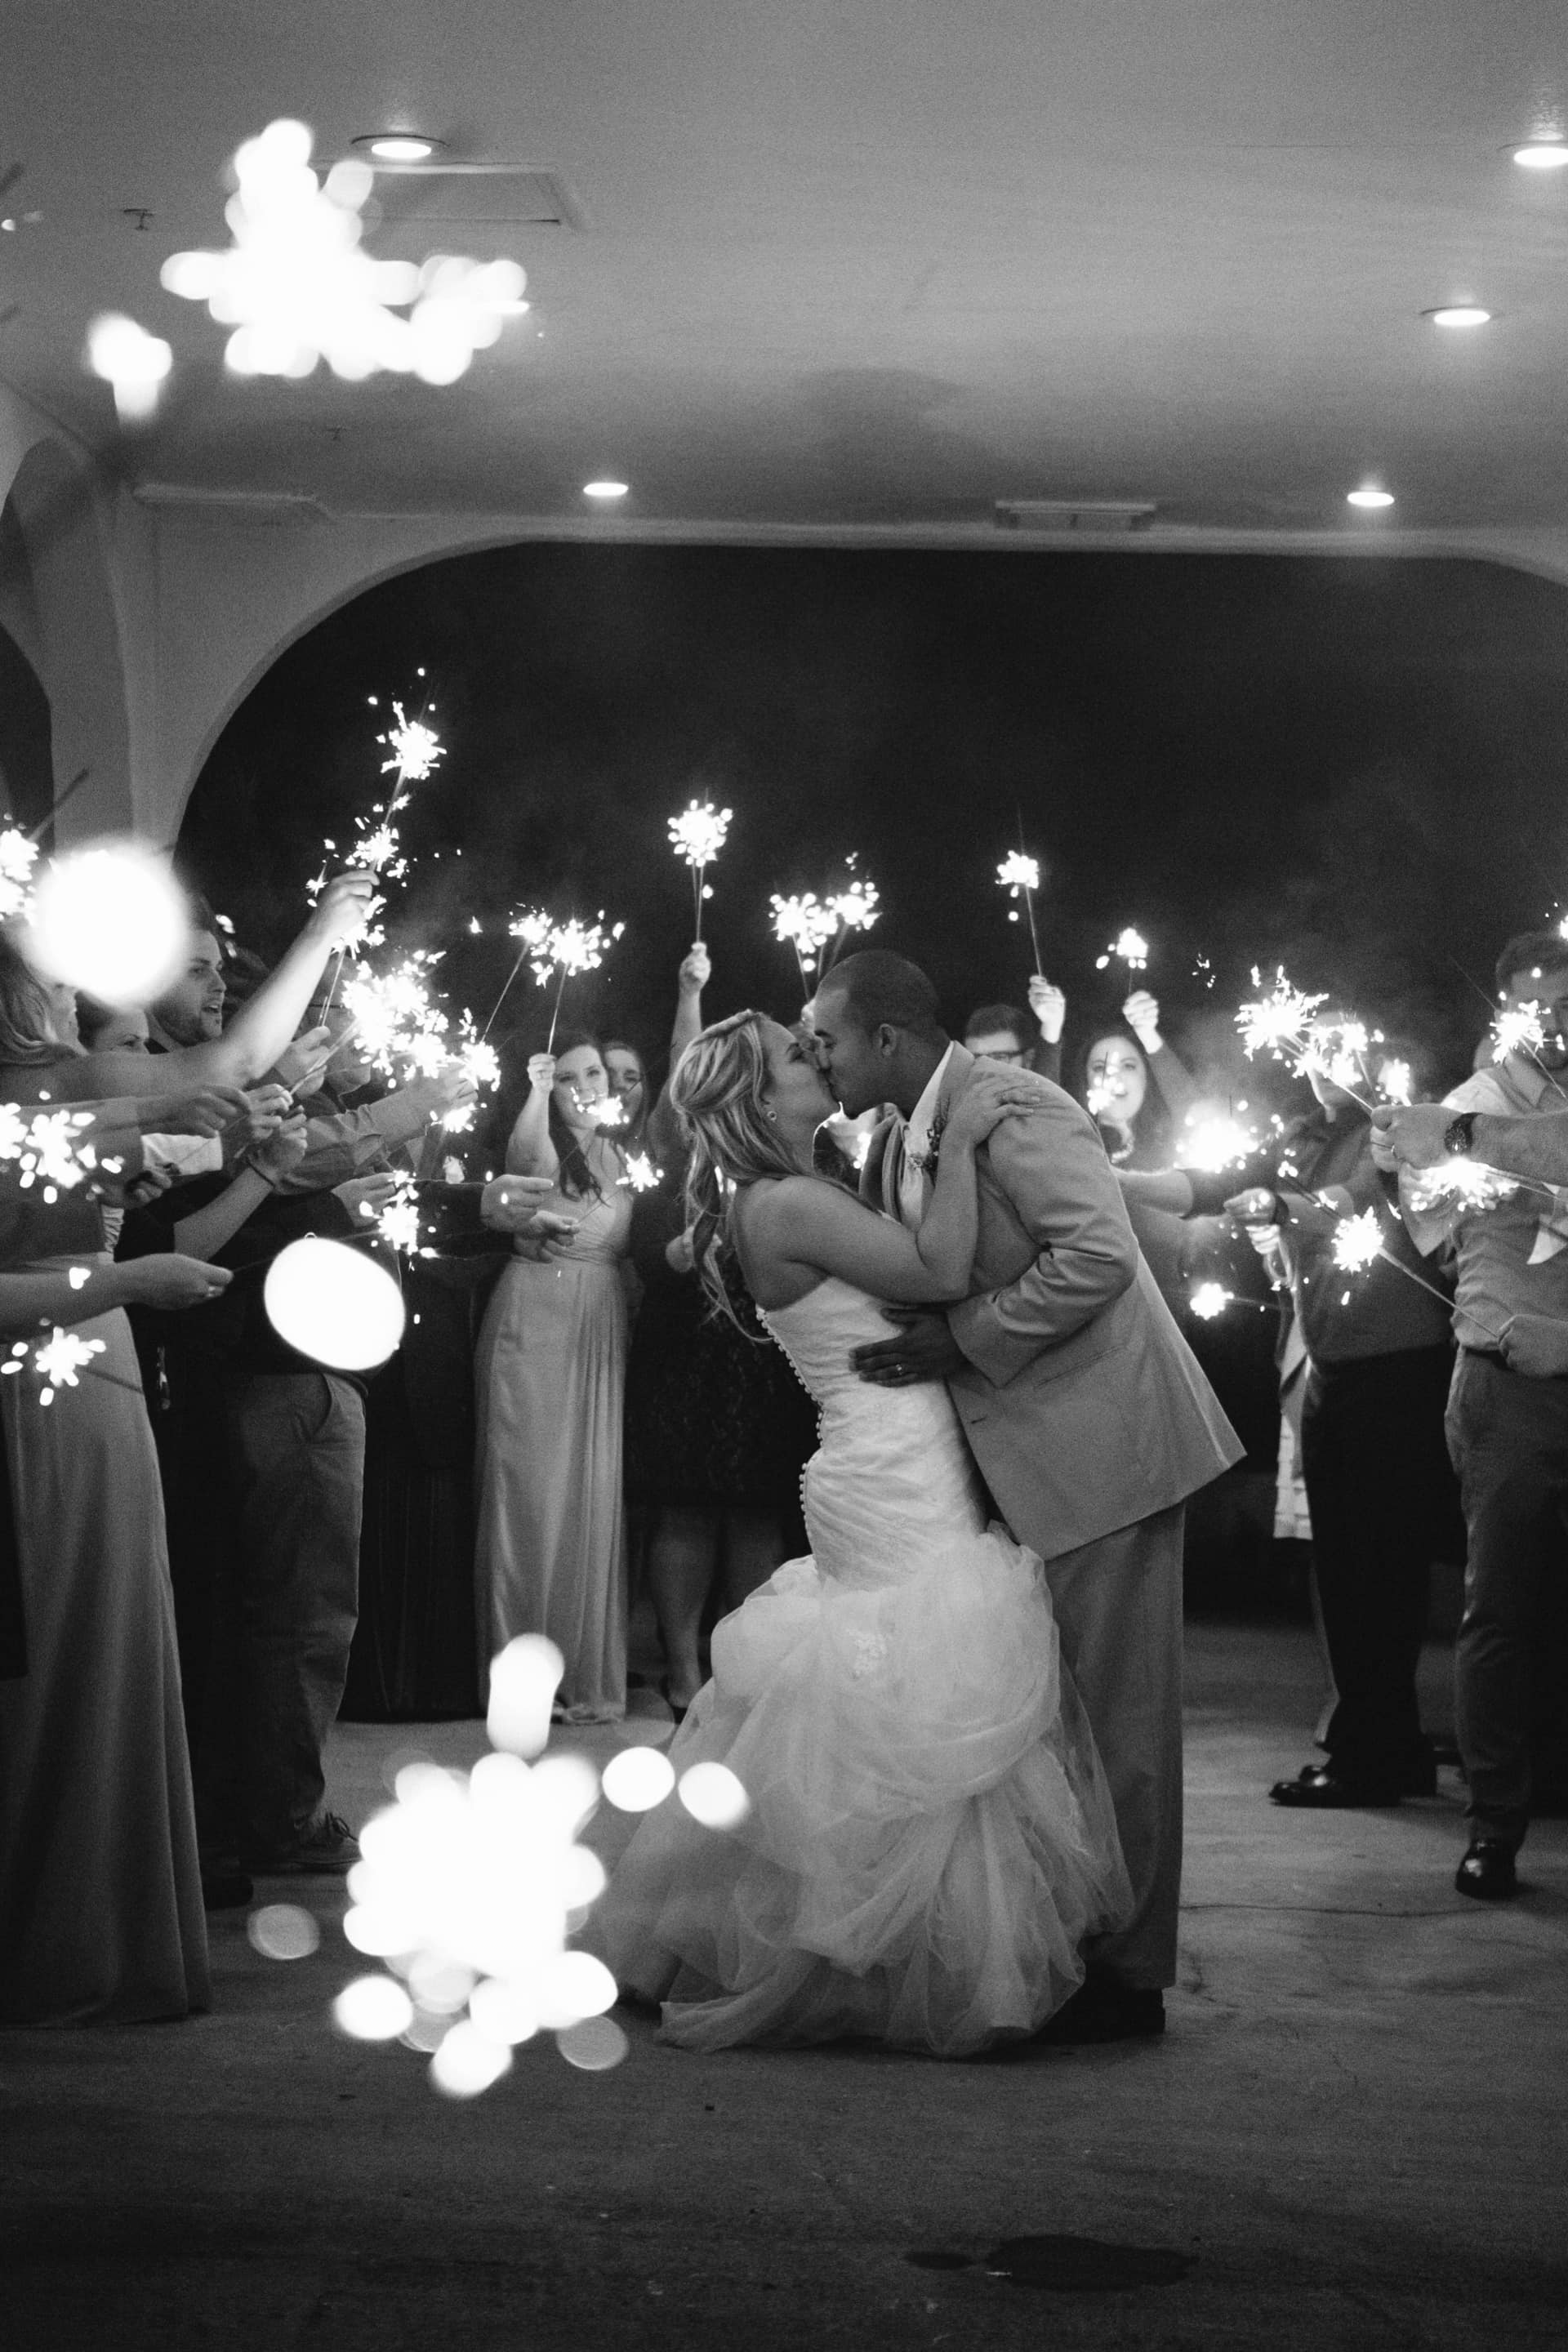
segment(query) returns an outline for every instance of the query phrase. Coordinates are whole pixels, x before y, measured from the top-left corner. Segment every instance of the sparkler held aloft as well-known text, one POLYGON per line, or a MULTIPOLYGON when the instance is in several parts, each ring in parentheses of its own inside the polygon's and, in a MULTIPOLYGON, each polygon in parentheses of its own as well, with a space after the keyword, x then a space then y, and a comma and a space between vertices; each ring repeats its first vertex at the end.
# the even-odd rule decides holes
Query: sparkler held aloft
POLYGON ((724 843, 733 813, 728 808, 716 811, 710 802, 692 800, 685 811, 668 820, 668 828, 672 846, 691 870, 694 904, 696 942, 701 942, 703 902, 711 894, 705 878, 707 866, 716 858, 724 843))

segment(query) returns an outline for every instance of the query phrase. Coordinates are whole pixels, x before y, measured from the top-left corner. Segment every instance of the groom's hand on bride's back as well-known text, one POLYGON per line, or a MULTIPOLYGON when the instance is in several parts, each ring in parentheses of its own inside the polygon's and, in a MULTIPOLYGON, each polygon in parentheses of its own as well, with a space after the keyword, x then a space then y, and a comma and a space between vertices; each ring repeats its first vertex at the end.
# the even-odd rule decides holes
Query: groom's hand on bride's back
POLYGON ((862 1379, 876 1385, 899 1386, 945 1379, 963 1367, 966 1360, 952 1337, 945 1315, 922 1308, 883 1306, 884 1318, 901 1328, 889 1339, 861 1346, 851 1351, 851 1365, 862 1379))

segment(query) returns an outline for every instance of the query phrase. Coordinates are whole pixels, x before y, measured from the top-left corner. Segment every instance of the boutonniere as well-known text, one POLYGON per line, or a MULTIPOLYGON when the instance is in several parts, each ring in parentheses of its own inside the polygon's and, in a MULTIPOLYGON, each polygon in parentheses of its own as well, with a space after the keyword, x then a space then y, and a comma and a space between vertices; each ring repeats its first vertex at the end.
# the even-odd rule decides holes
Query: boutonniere
POLYGON ((926 1147, 923 1150, 908 1153, 908 1163, 920 1174, 934 1181, 938 1168, 941 1140, 947 1122, 946 1106, 939 1106, 929 1130, 926 1147))

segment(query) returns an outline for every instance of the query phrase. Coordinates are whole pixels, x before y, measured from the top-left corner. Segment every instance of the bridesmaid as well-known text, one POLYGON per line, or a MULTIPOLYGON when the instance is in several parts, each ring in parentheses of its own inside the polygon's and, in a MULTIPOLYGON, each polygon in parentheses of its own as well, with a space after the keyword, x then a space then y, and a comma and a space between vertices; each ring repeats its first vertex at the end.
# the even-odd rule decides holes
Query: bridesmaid
POLYGON ((548 1634, 566 1660, 559 1706, 566 1721, 616 1721, 626 1711, 626 1541, 622 1482, 622 1419, 627 1339, 626 1297, 619 1265, 630 1242, 631 1203, 623 1153, 595 1118, 610 1089, 601 1049, 593 1039, 572 1034, 528 1064, 530 1091, 507 1141, 506 1173, 550 1176, 555 1188, 541 1206, 574 1219, 573 1235, 542 1257, 522 1242, 491 1295, 475 1359, 478 1413, 476 1587, 481 1697, 488 1689, 489 1661, 510 1640, 525 1632, 548 1634))

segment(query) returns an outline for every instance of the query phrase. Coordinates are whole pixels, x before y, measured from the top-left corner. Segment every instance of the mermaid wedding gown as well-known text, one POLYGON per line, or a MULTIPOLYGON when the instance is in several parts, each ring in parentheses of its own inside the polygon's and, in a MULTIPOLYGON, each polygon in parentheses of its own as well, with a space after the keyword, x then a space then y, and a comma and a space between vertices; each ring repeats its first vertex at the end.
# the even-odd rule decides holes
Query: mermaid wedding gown
POLYGON ((862 2036, 954 2058, 1037 2029, 1081 1982, 1083 1940, 1115 1926, 1130 1903, 1109 1791, 1059 1648, 1039 1560, 987 1521, 975 1474, 944 1387, 879 1388, 856 1377, 849 1351, 889 1332, 877 1301, 831 1277, 801 1300, 763 1318, 821 1410, 821 1443, 802 1480, 812 1556, 788 1563, 713 1632, 711 1674, 668 1751, 678 1773, 705 1759, 723 1761, 745 1787, 751 1810, 732 1832, 702 1829, 673 1798, 638 1825, 586 1935, 628 1992, 662 2002, 665 2039, 694 2049, 862 2036))

